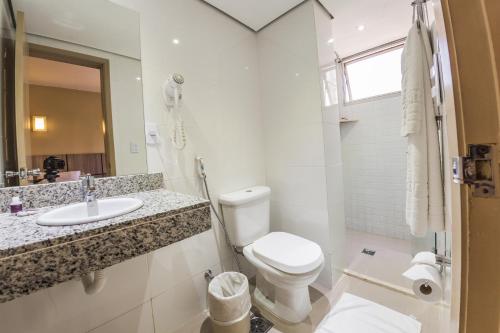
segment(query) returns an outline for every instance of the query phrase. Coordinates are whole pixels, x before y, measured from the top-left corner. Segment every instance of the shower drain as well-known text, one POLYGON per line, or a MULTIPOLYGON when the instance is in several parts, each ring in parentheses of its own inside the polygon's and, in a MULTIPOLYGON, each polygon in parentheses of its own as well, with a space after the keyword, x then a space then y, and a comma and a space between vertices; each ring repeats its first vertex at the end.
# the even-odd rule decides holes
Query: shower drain
POLYGON ((263 317, 258 313, 253 313, 252 311, 250 322, 250 333, 265 333, 269 331, 273 326, 273 324, 268 320, 263 317))
POLYGON ((360 252, 367 255, 374 256, 376 252, 377 251, 373 250, 370 249, 365 248, 360 252))

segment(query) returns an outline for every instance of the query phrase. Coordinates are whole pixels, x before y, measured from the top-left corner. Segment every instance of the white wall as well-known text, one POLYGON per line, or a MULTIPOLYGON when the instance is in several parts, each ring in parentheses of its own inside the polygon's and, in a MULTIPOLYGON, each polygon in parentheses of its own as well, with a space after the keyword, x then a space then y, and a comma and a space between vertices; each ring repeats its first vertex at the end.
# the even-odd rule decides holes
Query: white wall
POLYGON ((405 222, 406 155, 406 139, 400 135, 401 115, 401 101, 400 94, 345 106, 342 112, 350 118, 359 120, 355 122, 343 123, 341 127, 342 143, 342 153, 344 164, 345 213, 347 227, 354 229, 397 238, 410 239, 409 229, 405 222))
POLYGON ((260 112, 257 47, 256 34, 200 1, 192 0, 179 0, 161 1, 140 2, 141 19, 145 114, 146 122, 157 124, 163 142, 158 146, 148 146, 148 166, 150 172, 164 171, 169 188, 183 192, 201 194, 199 187, 200 182, 195 168, 195 156, 202 156, 205 160, 213 197, 217 198, 218 194, 265 182, 263 155, 263 135, 260 112), (168 75, 175 72, 181 73, 185 79, 183 87, 183 106, 180 114, 184 121, 187 138, 186 148, 180 152, 174 149, 170 141, 172 131, 174 114, 166 111, 161 98, 161 86, 168 75), (176 37, 181 43, 175 46, 171 41, 176 37))
MULTIPOLYGON (((200 183, 195 171, 194 159, 198 154, 205 158, 211 191, 214 198, 220 193, 265 183, 262 120, 260 114, 257 44, 256 34, 198 0, 120 0, 119 2, 140 12, 145 116, 147 122, 157 124, 162 138, 160 146, 147 146, 149 172, 164 171, 167 188, 185 193, 200 194, 200 183), (175 151, 170 142, 172 117, 163 107, 160 95, 161 84, 171 72, 180 72, 185 76, 183 117, 186 125, 187 145, 183 151, 175 151), (177 46, 171 43, 173 37, 181 41, 177 46)), ((48 332, 54 333, 87 332, 126 333, 131 332, 150 333, 191 332, 204 316, 206 285, 203 275, 204 270, 211 269, 216 273, 221 271, 221 262, 226 267, 231 266, 230 253, 222 245, 218 251, 217 229, 202 234, 107 269, 108 285, 100 295, 85 296, 78 281, 64 283, 43 291, 0 305, 0 320, 3 333, 48 332)))
MULTIPOLYGON (((272 230, 281 230, 293 233, 317 242, 321 246, 326 258, 325 268, 320 277, 320 282, 327 286, 331 285, 332 246, 329 207, 336 200, 328 197, 327 174, 340 164, 340 156, 336 157, 325 153, 326 142, 333 152, 335 143, 335 130, 331 131, 330 125, 338 127, 338 123, 323 121, 328 118, 322 112, 318 43, 326 44, 326 41, 318 42, 319 30, 323 24, 329 25, 329 20, 325 20, 321 11, 315 11, 316 3, 307 2, 259 32, 258 37, 261 72, 261 96, 264 121, 267 174, 267 184, 272 188, 271 205, 271 216, 272 230)), ((341 150, 337 137, 337 153, 341 150)), ((342 191, 336 191, 341 197, 342 191)))

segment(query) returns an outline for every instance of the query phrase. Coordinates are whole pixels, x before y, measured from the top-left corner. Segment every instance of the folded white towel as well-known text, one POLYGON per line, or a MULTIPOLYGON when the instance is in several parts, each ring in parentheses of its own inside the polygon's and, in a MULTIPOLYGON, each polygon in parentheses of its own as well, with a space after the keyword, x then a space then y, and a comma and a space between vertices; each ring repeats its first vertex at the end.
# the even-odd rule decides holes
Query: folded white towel
POLYGON ((343 293, 339 300, 328 314, 324 318, 314 333, 413 333, 420 333, 422 324, 420 322, 411 317, 361 297, 348 293, 343 293))

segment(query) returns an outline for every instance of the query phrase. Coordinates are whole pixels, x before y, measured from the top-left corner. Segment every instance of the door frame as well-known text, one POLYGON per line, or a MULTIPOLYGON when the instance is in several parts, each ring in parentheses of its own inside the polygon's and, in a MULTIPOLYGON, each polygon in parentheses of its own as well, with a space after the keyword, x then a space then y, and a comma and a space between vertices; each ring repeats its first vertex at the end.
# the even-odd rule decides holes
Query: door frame
POLYGON ((459 204, 453 207, 454 211, 459 214, 460 219, 454 221, 458 237, 454 232, 453 239, 458 238, 456 248, 460 252, 459 263, 462 269, 454 273, 461 283, 453 286, 452 293, 455 297, 452 307, 453 332, 500 332, 500 286, 498 260, 500 253, 498 245, 500 238, 500 184, 499 179, 500 141, 500 39, 498 34, 500 17, 500 2, 496 0, 433 0, 439 3, 442 10, 450 53, 450 78, 453 91, 456 120, 457 146, 457 155, 467 156, 468 144, 495 144, 493 171, 497 195, 490 198, 474 197, 468 185, 455 185, 459 195, 459 204))
POLYGON ((105 153, 107 176, 116 176, 115 150, 114 145, 111 98, 110 75, 110 64, 108 59, 98 57, 67 50, 32 43, 28 43, 28 55, 34 57, 61 62, 98 69, 100 72, 101 94, 101 100, 104 123, 104 135, 105 153))

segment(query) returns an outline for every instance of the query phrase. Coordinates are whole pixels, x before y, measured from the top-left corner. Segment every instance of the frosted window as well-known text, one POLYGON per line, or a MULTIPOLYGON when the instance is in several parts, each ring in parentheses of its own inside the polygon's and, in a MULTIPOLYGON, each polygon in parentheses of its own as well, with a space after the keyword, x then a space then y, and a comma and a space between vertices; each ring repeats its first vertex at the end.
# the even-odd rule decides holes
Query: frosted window
POLYGON ((401 89, 401 62, 402 46, 400 47, 379 53, 357 60, 345 63, 345 71, 347 88, 346 101, 354 101, 400 91, 401 89))

